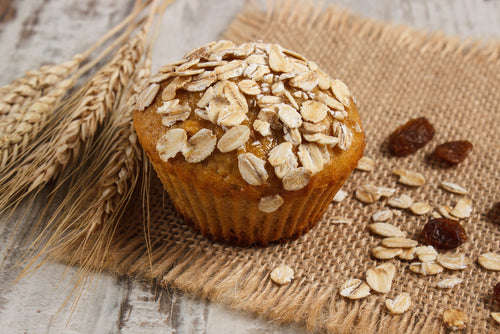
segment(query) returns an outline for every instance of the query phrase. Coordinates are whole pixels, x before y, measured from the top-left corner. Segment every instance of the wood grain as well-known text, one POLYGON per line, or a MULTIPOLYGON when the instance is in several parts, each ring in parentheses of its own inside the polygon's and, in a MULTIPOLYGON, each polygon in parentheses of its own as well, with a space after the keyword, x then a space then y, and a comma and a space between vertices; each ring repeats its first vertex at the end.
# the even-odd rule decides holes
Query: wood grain
MULTIPOLYGON (((239 333, 303 333, 303 330, 289 327, 279 327, 265 321, 186 295, 172 289, 158 289, 154 283, 102 274, 86 286, 77 307, 71 315, 72 300, 63 304, 73 285, 71 279, 78 269, 52 263, 17 284, 12 283, 20 270, 14 263, 25 247, 9 244, 11 236, 26 236, 39 213, 35 209, 24 218, 19 212, 7 221, 4 217, 0 225, 0 254, 4 267, 0 272, 0 332, 19 333, 239 333), (20 230, 15 229, 16 220, 24 221, 20 230)), ((126 15, 135 1, 100 0, 45 0, 35 1, 25 0, 7 1, 0 1, 0 84, 5 84, 26 71, 47 63, 59 63, 82 51, 126 15)), ((458 0, 341 0, 335 2, 366 16, 410 25, 420 29, 441 30, 448 34, 486 38, 498 38, 500 31, 500 0, 458 0)), ((225 0, 221 1, 179 0, 169 7, 165 15, 160 36, 154 52, 154 67, 175 60, 192 48, 218 37, 244 5, 243 1, 225 0)))

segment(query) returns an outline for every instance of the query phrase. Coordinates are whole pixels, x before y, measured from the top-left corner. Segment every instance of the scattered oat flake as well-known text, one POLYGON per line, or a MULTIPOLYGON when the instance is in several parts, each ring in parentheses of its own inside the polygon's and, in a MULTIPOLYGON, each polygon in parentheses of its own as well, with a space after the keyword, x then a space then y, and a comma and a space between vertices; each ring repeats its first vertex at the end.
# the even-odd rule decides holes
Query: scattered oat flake
POLYGON ((366 188, 362 187, 358 187, 355 192, 355 197, 360 201, 364 203, 369 204, 373 203, 378 200, 382 196, 375 194, 374 194, 366 190, 366 188))
POLYGON ((443 320, 448 329, 454 330, 458 330, 465 329, 467 326, 468 321, 469 323, 469 319, 466 313, 460 310, 456 309, 450 309, 443 312, 443 320))
POLYGON ((329 112, 333 114, 331 115, 334 115, 334 110, 335 110, 340 111, 344 111, 345 109, 344 105, 333 97, 329 95, 319 91, 315 98, 317 100, 325 104, 330 108, 333 109, 333 110, 329 112))
POLYGON ((185 130, 180 128, 176 129, 171 129, 166 132, 158 141, 156 146, 160 159, 166 162, 171 158, 175 157, 178 153, 182 151, 187 142, 187 134, 185 130))
POLYGON ((372 249, 372 254, 375 258, 383 260, 391 259, 401 254, 403 250, 404 249, 398 248, 389 248, 382 246, 378 246, 372 249))
POLYGON ((213 151, 216 145, 217 139, 215 135, 211 130, 207 129, 201 129, 188 140, 186 145, 182 148, 182 153, 187 161, 191 163, 196 163, 201 161, 208 157, 213 151))
POLYGON ((139 96, 137 100, 136 106, 137 110, 142 111, 150 105, 153 101, 158 93, 160 86, 159 84, 153 83, 148 86, 139 96))
POLYGON ((434 247, 432 246, 418 246, 420 247, 416 247, 415 252, 416 255, 421 262, 428 262, 435 261, 438 255, 438 254, 434 247))
POLYGON ((281 121, 286 125, 291 128, 296 128, 301 126, 302 124, 302 118, 300 114, 296 109, 291 106, 286 104, 281 103, 276 105, 279 111, 278 110, 278 115, 281 121))
POLYGON ((490 253, 485 253, 480 255, 478 259, 478 263, 484 268, 490 270, 496 271, 500 271, 500 254, 489 252, 490 253))
POLYGON ((465 218, 470 217, 470 216, 472 212, 472 200, 467 198, 460 198, 454 208, 450 211, 450 214, 454 217, 461 219, 465 218))
POLYGON ((331 80, 330 84, 332 93, 334 94, 336 98, 346 106, 349 106, 350 102, 349 100, 351 96, 350 92, 347 86, 341 81, 337 79, 333 80, 331 80))
POLYGON ((440 218, 444 217, 438 212, 434 211, 432 212, 431 213, 431 217, 434 218, 440 218))
POLYGON ((278 145, 277 145, 269 151, 268 155, 268 159, 269 163, 273 166, 276 166, 281 165, 287 163, 289 157, 294 155, 292 149, 293 145, 289 142, 285 142, 278 145))
POLYGON ((301 107, 300 112, 304 120, 309 121, 315 123, 321 122, 326 116, 329 109, 328 106, 323 103, 316 101, 310 100, 306 100, 308 101, 303 102, 301 107))
POLYGON ((370 172, 374 169, 375 165, 375 161, 372 159, 368 157, 362 157, 358 162, 356 169, 363 171, 370 172))
POLYGON ((409 294, 407 293, 400 293, 394 300, 388 299, 385 300, 385 304, 389 311, 393 314, 402 314, 408 310, 410 308, 411 304, 411 299, 409 294))
POLYGON ((321 145, 334 146, 338 144, 340 140, 336 137, 331 136, 321 133, 314 133, 312 134, 305 134, 303 135, 304 139, 310 142, 315 142, 321 145))
POLYGON ((399 169, 394 171, 394 174, 400 176, 398 182, 405 185, 412 186, 419 186, 424 185, 426 181, 423 175, 417 172, 412 171, 403 169, 399 169))
POLYGON ((271 195, 273 196, 262 197, 260 201, 258 206, 259 210, 266 213, 270 213, 276 211, 284 202, 283 198, 281 196, 277 195, 271 195))
POLYGON ((452 217, 450 213, 452 209, 452 208, 446 205, 440 205, 438 208, 438 212, 445 218, 450 219, 454 219, 453 216, 452 217))
POLYGON ((285 265, 279 265, 278 267, 274 268, 271 272, 270 276, 272 281, 278 284, 282 285, 290 283, 294 278, 294 271, 289 266, 285 265))
POLYGON ((396 190, 395 188, 390 188, 372 185, 371 184, 367 184, 362 187, 364 188, 368 191, 381 197, 392 197, 396 190))
POLYGON ((461 278, 455 277, 451 277, 446 279, 445 279, 437 283, 437 287, 444 289, 449 289, 454 287, 462 283, 463 280, 461 278))
POLYGON ((386 247, 393 248, 408 248, 417 246, 418 242, 415 240, 399 237, 390 237, 388 238, 384 238, 382 241, 382 245, 386 247))
POLYGON ((490 314, 493 319, 498 323, 500 324, 500 312, 493 312, 490 314))
POLYGON ((284 54, 280 46, 276 45, 277 44, 272 44, 269 49, 269 65, 273 71, 280 72, 288 72, 292 70, 292 66, 293 66, 289 59, 284 54))
POLYGON ((432 208, 431 206, 424 202, 416 202, 410 206, 410 210, 413 211, 411 212, 417 215, 422 215, 426 214, 430 212, 432 208))
POLYGON ((472 261, 467 257, 463 254, 439 254, 437 258, 437 262, 442 266, 447 269, 454 270, 461 270, 467 268, 468 265, 472 263, 472 261))
POLYGON ((341 295, 350 299, 360 299, 366 297, 370 294, 370 286, 366 283, 359 279, 349 279, 341 286, 340 291, 340 295, 341 295))
POLYGON ((395 273, 395 266, 391 263, 384 263, 374 268, 370 268, 367 272, 366 275, 366 280, 369 286, 375 291, 381 293, 386 293, 390 291, 392 283, 395 273))
POLYGON ((353 138, 353 134, 351 130, 343 123, 342 123, 337 120, 333 122, 332 130, 334 135, 339 139, 338 146, 340 149, 344 150, 348 150, 350 147, 352 143, 353 138))
POLYGON ((345 191, 341 189, 334 195, 333 200, 335 202, 341 202, 347 197, 348 193, 345 191))
POLYGON ((368 226, 372 232, 380 236, 391 238, 396 238, 404 237, 405 235, 406 234, 397 227, 391 224, 378 222, 368 225, 368 226))
POLYGON ((428 275, 436 275, 442 272, 444 269, 442 266, 435 262, 431 261, 432 262, 414 262, 410 264, 409 269, 414 272, 423 275, 427 276, 428 275))
POLYGON ((271 133, 270 127, 270 123, 266 121, 261 121, 263 120, 256 119, 253 123, 253 129, 258 132, 263 136, 269 136, 271 133))
MULTIPOLYGON (((276 96, 280 96, 284 94, 285 90, 285 89, 284 85, 282 81, 277 81, 272 84, 271 89, 272 94, 276 96)), ((296 109, 298 109, 297 107, 296 109)))
POLYGON ((394 216, 400 217, 402 214, 401 210, 397 210, 393 209, 392 211, 394 216))
POLYGON ((305 72, 301 73, 294 77, 290 79, 289 84, 293 87, 295 87, 307 92, 312 90, 317 86, 318 82, 318 77, 316 73, 312 71, 307 71, 309 72, 305 72))
POLYGON ((392 207, 403 209, 406 209, 410 207, 413 203, 413 199, 409 196, 403 193, 400 197, 390 198, 387 203, 392 207))
POLYGON ((238 125, 231 128, 223 135, 222 135, 217 144, 217 148, 224 153, 232 151, 237 149, 243 145, 247 142, 250 136, 250 129, 245 125, 238 125))
POLYGON ((284 176, 282 180, 284 189, 290 191, 294 191, 299 190, 305 187, 309 182, 311 176, 311 172, 302 167, 294 169, 289 173, 284 176))
POLYGON ((353 220, 352 219, 339 216, 335 216, 330 218, 329 218, 328 222, 334 224, 352 224, 353 222, 353 220))
POLYGON ((262 185, 266 181, 268 176, 267 172, 265 168, 265 161, 257 157, 251 153, 244 153, 239 155, 238 156, 238 167, 241 175, 244 180, 251 185, 256 186, 262 185))
POLYGON ((409 261, 414 260, 415 257, 416 247, 412 247, 408 248, 402 249, 402 251, 399 255, 398 253, 398 258, 409 261))
POLYGON ((241 80, 238 84, 239 89, 245 94, 250 95, 257 95, 261 93, 261 90, 258 84, 253 80, 249 79, 244 79, 246 80, 241 80))
POLYGON ((454 193, 458 194, 465 195, 469 193, 466 189, 456 184, 449 182, 441 182, 440 185, 444 190, 454 193))
POLYGON ((381 222, 389 220, 393 217, 393 212, 390 210, 382 210, 374 213, 372 216, 373 221, 377 222, 381 222))
POLYGON ((321 152, 317 144, 311 143, 306 144, 300 144, 297 154, 304 168, 314 174, 322 170, 324 162, 321 152))
POLYGON ((361 186, 356 189, 355 195, 357 199, 364 203, 369 203, 367 204, 373 203, 378 200, 382 197, 391 197, 397 189, 391 188, 381 187, 369 184, 366 184, 361 186))

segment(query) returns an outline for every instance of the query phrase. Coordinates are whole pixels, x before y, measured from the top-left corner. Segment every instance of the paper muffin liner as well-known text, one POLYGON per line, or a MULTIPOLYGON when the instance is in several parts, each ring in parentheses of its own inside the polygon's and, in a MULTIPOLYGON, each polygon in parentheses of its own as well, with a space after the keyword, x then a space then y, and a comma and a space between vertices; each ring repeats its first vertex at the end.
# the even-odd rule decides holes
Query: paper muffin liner
POLYGON ((273 242, 284 242, 298 238, 315 226, 330 203, 333 197, 343 184, 345 180, 330 185, 310 192, 306 197, 300 194, 289 193, 284 197, 285 201, 276 211, 269 213, 261 212, 258 207, 259 200, 234 198, 230 196, 219 196, 209 189, 199 189, 194 182, 185 182, 174 174, 168 174, 159 172, 159 176, 173 203, 178 212, 183 216, 186 224, 204 236, 215 241, 244 246, 256 245, 263 246, 273 242))

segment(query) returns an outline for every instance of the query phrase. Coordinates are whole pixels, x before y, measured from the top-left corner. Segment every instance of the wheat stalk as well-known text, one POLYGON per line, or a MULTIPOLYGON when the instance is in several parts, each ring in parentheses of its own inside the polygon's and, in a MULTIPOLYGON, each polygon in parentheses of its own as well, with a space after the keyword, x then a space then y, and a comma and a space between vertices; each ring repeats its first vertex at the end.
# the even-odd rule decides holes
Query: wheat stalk
POLYGON ((12 170, 0 178, 0 189, 4 190, 0 197, 0 207, 6 207, 13 199, 20 200, 33 191, 60 176, 66 167, 77 160, 86 146, 90 146, 98 127, 116 107, 117 103, 135 70, 136 66, 142 55, 146 32, 143 27, 137 35, 131 38, 106 65, 93 76, 80 92, 81 96, 75 102, 68 105, 59 113, 65 117, 50 132, 45 143, 34 148, 15 169, 15 178, 12 170))
POLYGON ((105 50, 100 54, 91 62, 77 71, 69 78, 58 83, 53 87, 47 91, 46 95, 42 96, 35 100, 27 107, 23 111, 9 117, 6 120, 0 121, 0 129, 3 124, 3 131, 4 135, 0 137, 0 168, 4 168, 10 163, 15 163, 19 155, 27 150, 47 124, 56 121, 54 111, 68 91, 73 88, 80 77, 109 53, 128 38, 134 28, 132 26, 120 36, 105 50))
POLYGON ((22 77, 15 80, 9 84, 0 88, 0 115, 6 115, 16 111, 17 106, 25 105, 32 101, 41 95, 43 90, 54 85, 67 77, 71 73, 75 71, 84 59, 82 55, 75 55, 72 60, 61 64, 53 65, 46 65, 35 71, 29 71, 22 77))
MULTIPOLYGON (((45 257, 44 261, 31 270, 35 270, 49 258, 71 253, 79 255, 71 257, 70 264, 78 262, 81 266, 82 273, 88 273, 102 267, 102 263, 114 234, 118 221, 134 190, 140 175, 140 166, 143 154, 138 144, 132 123, 132 114, 136 99, 150 74, 152 41, 150 41, 141 69, 136 71, 134 78, 130 81, 127 94, 123 94, 119 108, 115 109, 96 141, 96 145, 88 153, 87 165, 78 167, 69 183, 73 184, 68 191, 68 195, 58 208, 46 228, 34 242, 32 249, 37 249, 36 245, 43 245, 34 258, 45 257), (44 241, 42 236, 50 232, 50 238, 44 241)), ((145 25, 137 36, 137 43, 133 43, 135 49, 143 51, 151 22, 145 25)), ((22 275, 27 274, 35 261, 31 260, 22 275)), ((148 21, 153 19, 153 10, 157 4, 157 0, 152 7, 148 21)))
POLYGON ((31 101, 43 94, 43 90, 56 84, 67 77, 77 69, 82 62, 86 59, 99 47, 124 27, 134 20, 137 16, 149 3, 149 0, 144 3, 140 0, 136 0, 134 7, 130 15, 129 15, 116 26, 103 36, 88 49, 84 52, 76 55, 70 60, 61 64, 45 65, 36 70, 27 71, 23 76, 14 80, 10 83, 4 86, 0 87, 0 117, 8 114, 19 105, 26 105, 31 101))
POLYGON ((136 18, 146 5, 137 0, 133 12, 81 55, 75 56, 72 61, 58 65, 43 66, 40 70, 28 72, 25 76, 4 87, 0 88, 0 115, 4 114, 0 119, 0 168, 4 169, 9 163, 16 163, 20 155, 27 150, 29 146, 37 137, 45 126, 52 121, 51 115, 68 91, 73 88, 79 77, 92 68, 110 52, 126 40, 134 28, 131 27, 114 40, 112 44, 103 51, 94 59, 84 66, 78 69, 83 60, 87 58, 103 43, 136 18))
MULTIPOLYGON (((135 178, 139 174, 140 166, 141 150, 138 143, 137 137, 133 128, 131 112, 137 96, 137 92, 130 97, 127 104, 119 114, 120 122, 117 126, 116 141, 110 148, 111 156, 103 170, 102 176, 99 180, 97 189, 91 190, 95 193, 97 200, 90 204, 88 211, 88 230, 91 234, 100 227, 116 212, 124 207, 130 191, 134 189, 135 185, 135 178)), ((149 71, 145 70, 141 72, 149 77, 149 71)))

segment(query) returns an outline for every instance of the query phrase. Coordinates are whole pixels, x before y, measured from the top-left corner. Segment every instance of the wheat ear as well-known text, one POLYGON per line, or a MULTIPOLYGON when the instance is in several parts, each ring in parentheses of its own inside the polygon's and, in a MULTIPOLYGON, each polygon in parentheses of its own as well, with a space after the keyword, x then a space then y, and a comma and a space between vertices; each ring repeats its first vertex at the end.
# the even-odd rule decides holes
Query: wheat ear
MULTIPOLYGON (((34 266, 34 260, 30 261, 21 275, 25 275, 34 270, 50 258, 56 258, 62 254, 73 253, 69 264, 78 263, 82 266, 82 276, 100 268, 114 234, 118 222, 124 209, 131 197, 140 175, 140 166, 143 153, 138 144, 132 123, 132 114, 136 99, 150 74, 152 39, 148 45, 145 59, 141 65, 141 69, 136 72, 120 102, 120 107, 114 111, 96 141, 96 145, 90 151, 85 166, 78 167, 69 182, 71 184, 66 198, 57 209, 44 230, 33 243, 31 249, 37 249, 37 254, 34 258, 44 260, 38 265, 34 266), (91 233, 98 229, 100 233, 91 233), (42 235, 50 235, 48 239, 42 235), (141 86, 138 82, 145 82, 141 86)), ((147 33, 158 1, 152 4, 149 20, 138 35, 143 49, 146 42, 147 33)), ((30 252, 24 256, 29 259, 30 252)))
POLYGON ((14 80, 10 83, 4 86, 0 87, 0 116, 2 116, 18 111, 20 106, 26 106, 35 99, 43 95, 43 92, 46 88, 55 86, 57 83, 66 78, 78 68, 80 64, 92 54, 98 48, 137 17, 149 2, 144 3, 140 0, 136 0, 134 8, 130 14, 116 26, 103 36, 87 50, 80 54, 75 55, 71 60, 61 64, 45 65, 36 70, 27 71, 23 76, 14 80))
MULTIPOLYGON (((112 29, 89 49, 82 54, 77 56, 71 64, 53 65, 48 67, 52 71, 57 71, 57 75, 51 74, 52 79, 44 84, 28 89, 26 85, 22 85, 16 90, 16 83, 26 81, 26 77, 30 77, 34 87, 37 80, 46 80, 47 76, 40 73, 36 75, 27 75, 11 84, 15 88, 4 98, 12 102, 18 100, 21 104, 0 103, 0 107, 4 106, 4 112, 9 113, 0 118, 0 170, 4 169, 9 163, 16 163, 20 154, 26 151, 31 143, 36 139, 40 132, 51 120, 50 116, 66 94, 76 83, 79 77, 92 68, 110 52, 127 39, 133 29, 128 29, 114 40, 112 44, 103 51, 94 59, 76 71, 81 60, 89 57, 98 47, 126 25, 138 15, 145 5, 136 0, 134 11, 112 29), (71 78, 63 79, 72 73, 71 78), (61 79, 54 84, 56 78, 61 79)), ((38 72, 46 72, 46 66, 38 72)), ((9 89, 2 87, 0 91, 9 89)))
POLYGON ((116 107, 123 91, 129 82, 143 51, 143 41, 146 37, 146 33, 143 27, 136 35, 130 39, 106 65, 93 76, 90 80, 76 95, 78 96, 73 103, 63 106, 59 113, 63 117, 47 135, 47 139, 42 145, 38 145, 24 157, 20 163, 0 177, 0 207, 6 208, 13 200, 18 201, 37 189, 60 176, 63 171, 80 157, 86 146, 90 146, 98 128, 116 107))
POLYGON ((80 77, 92 67, 106 56, 110 52, 125 41, 129 36, 133 29, 128 29, 123 34, 113 41, 113 43, 89 63, 74 73, 71 77, 60 82, 46 90, 46 94, 36 99, 25 108, 20 108, 21 112, 11 114, 0 121, 0 126, 3 130, 3 134, 0 138, 0 170, 4 168, 10 163, 16 163, 20 155, 28 149, 30 144, 34 142, 40 133, 47 125, 55 120, 54 111, 68 91, 73 88, 80 77))

